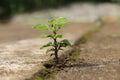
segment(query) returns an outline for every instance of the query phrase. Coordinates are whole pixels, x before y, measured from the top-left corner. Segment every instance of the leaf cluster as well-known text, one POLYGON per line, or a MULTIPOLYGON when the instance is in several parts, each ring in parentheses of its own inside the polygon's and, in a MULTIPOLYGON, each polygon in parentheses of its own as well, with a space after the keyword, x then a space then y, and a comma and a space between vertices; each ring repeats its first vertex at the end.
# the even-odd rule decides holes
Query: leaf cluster
POLYGON ((58 31, 60 29, 68 22, 66 18, 60 17, 56 19, 52 19, 48 21, 50 24, 51 25, 43 24, 39 24, 33 27, 33 28, 38 29, 45 30, 54 31, 58 31))
POLYGON ((58 50, 63 50, 62 47, 64 47, 71 46, 70 42, 66 39, 59 41, 57 41, 58 38, 62 38, 62 35, 61 34, 57 34, 57 33, 59 30, 60 29, 68 22, 66 18, 62 17, 60 17, 56 19, 51 19, 49 22, 48 20, 49 24, 50 25, 44 24, 39 24, 33 27, 34 28, 36 29, 47 30, 51 32, 51 34, 42 34, 41 37, 44 38, 50 38, 54 41, 52 42, 50 42, 42 46, 41 46, 40 50, 41 49, 48 47, 52 47, 45 52, 47 53, 52 52, 51 55, 51 56, 56 54, 54 53, 60 51, 58 50))

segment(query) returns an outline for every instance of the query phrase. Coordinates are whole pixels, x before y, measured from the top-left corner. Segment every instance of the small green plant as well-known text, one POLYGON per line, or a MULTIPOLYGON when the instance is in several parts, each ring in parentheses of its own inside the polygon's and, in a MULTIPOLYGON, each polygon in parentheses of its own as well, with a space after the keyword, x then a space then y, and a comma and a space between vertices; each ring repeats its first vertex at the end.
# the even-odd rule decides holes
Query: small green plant
POLYGON ((99 25, 96 25, 101 27, 104 26, 106 22, 105 21, 102 17, 98 17, 95 22, 99 25))
POLYGON ((120 34, 112 34, 111 36, 114 38, 120 38, 120 34))
POLYGON ((66 18, 60 17, 56 19, 51 19, 49 22, 48 20, 49 24, 50 25, 44 24, 39 24, 33 27, 34 28, 36 29, 47 30, 51 32, 51 34, 42 34, 41 37, 44 38, 49 38, 53 40, 53 42, 50 42, 44 45, 39 49, 42 49, 48 47, 50 47, 50 49, 49 49, 45 52, 50 53, 51 53, 51 56, 54 56, 54 60, 57 65, 59 62, 58 52, 61 50, 64 50, 62 48, 64 47, 71 46, 70 42, 66 39, 59 41, 58 42, 58 38, 62 38, 62 35, 57 33, 62 27, 64 27, 67 22, 68 22, 66 18))

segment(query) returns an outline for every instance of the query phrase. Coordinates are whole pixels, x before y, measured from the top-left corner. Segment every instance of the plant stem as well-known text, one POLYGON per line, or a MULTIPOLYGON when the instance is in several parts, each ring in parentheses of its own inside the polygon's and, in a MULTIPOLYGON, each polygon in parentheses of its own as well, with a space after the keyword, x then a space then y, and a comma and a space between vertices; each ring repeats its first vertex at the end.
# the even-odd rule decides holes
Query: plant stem
MULTIPOLYGON (((57 43, 57 39, 55 37, 54 40, 54 44, 55 52, 54 50, 55 59, 55 63, 58 64, 59 63, 58 52, 57 46, 58 47, 57 43)), ((58 34, 56 32, 56 31, 53 31, 54 35, 58 34)))

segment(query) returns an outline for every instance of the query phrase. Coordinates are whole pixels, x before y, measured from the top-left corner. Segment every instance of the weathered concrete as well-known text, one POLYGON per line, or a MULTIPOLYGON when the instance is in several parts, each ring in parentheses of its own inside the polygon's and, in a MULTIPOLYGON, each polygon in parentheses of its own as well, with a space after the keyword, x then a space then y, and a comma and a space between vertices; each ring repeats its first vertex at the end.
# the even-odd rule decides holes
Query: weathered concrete
MULTIPOLYGON (((50 59, 50 57, 45 53, 46 49, 40 50, 39 47, 40 46, 43 44, 48 42, 49 40, 47 39, 35 38, 23 40, 20 40, 20 41, 13 38, 14 41, 7 43, 2 43, 0 46, 0 80, 24 80, 25 78, 29 78, 31 76, 43 67, 41 62, 50 59)), ((96 26, 91 23, 81 24, 83 23, 71 23, 69 24, 61 30, 60 31, 63 35, 64 33, 64 38, 65 38, 71 41, 72 45, 73 44, 84 34, 93 28, 94 26, 96 26)), ((17 36, 19 39, 19 35, 20 37, 20 34, 17 34, 14 36, 13 34, 13 37, 15 37, 17 36)), ((31 31, 27 30, 31 35, 36 33, 31 33, 31 31)), ((14 32, 14 27, 13 30, 10 30, 14 32)), ((24 35, 26 34, 22 34, 21 36, 24 35)), ((25 30, 23 29, 23 31, 27 31, 25 30)), ((10 36, 9 32, 8 30, 8 33, 10 36)), ((20 28, 19 26, 20 30, 22 27, 20 28)), ((5 39, 4 39, 2 40, 7 40, 5 39)), ((67 49, 66 47, 65 51, 67 49)), ((19 33, 19 28, 18 31, 19 33)), ((33 37, 32 35, 31 37, 33 37)), ((7 34, 7 31, 6 32, 7 34)), ((7 38, 7 35, 6 36, 7 38)))
POLYGON ((78 47, 80 51, 80 55, 78 56, 77 57, 77 61, 73 63, 72 67, 65 68, 64 70, 57 74, 55 79, 49 79, 52 80, 120 80, 120 27, 120 23, 116 22, 117 23, 110 23, 105 25, 100 31, 95 34, 93 34, 85 44, 79 44, 77 45, 81 47, 78 47), (84 60, 81 64, 81 59, 84 60))

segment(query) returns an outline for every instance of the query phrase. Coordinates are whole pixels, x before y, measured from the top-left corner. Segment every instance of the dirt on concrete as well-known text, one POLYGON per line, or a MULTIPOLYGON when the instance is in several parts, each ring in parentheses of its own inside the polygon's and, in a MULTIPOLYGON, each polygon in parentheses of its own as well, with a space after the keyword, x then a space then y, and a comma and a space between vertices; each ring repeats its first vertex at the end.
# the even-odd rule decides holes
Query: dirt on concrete
POLYGON ((98 32, 93 35, 92 36, 85 44, 79 44, 79 50, 81 50, 80 55, 78 57, 78 61, 73 63, 72 65, 74 66, 66 68, 62 71, 60 73, 56 75, 54 79, 49 79, 52 80, 120 80, 120 27, 120 23, 110 23, 108 24, 107 24, 98 32), (82 59, 84 59, 84 61, 79 61, 82 59))

